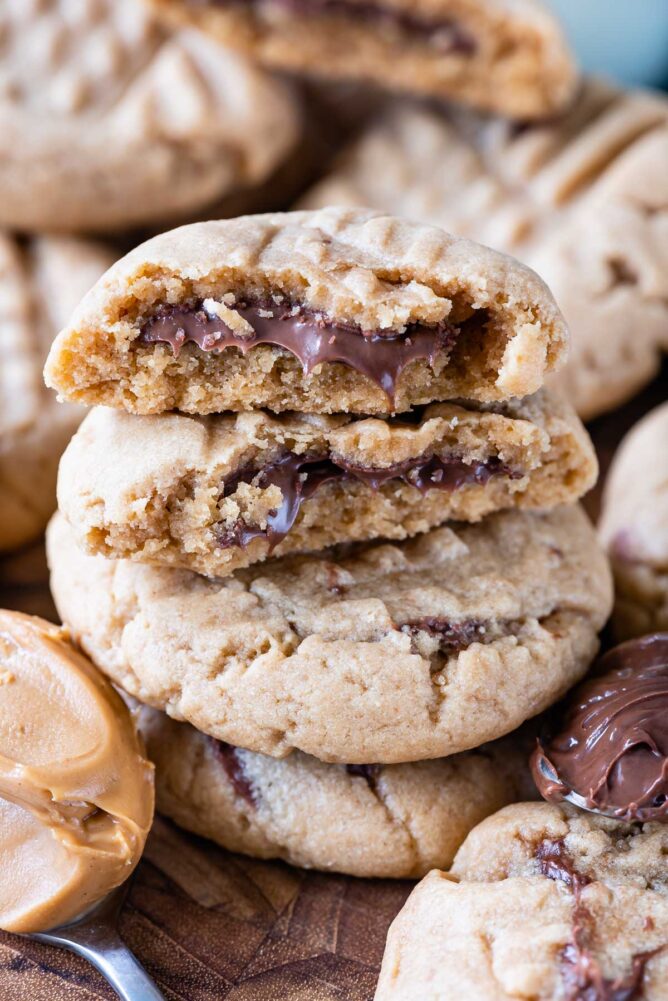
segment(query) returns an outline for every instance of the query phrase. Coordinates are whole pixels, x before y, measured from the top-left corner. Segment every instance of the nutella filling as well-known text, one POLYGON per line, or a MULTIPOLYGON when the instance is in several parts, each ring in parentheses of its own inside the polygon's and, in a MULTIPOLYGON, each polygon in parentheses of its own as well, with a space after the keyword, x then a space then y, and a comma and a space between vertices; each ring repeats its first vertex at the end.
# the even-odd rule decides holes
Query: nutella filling
POLYGON ((460 457, 429 455, 415 458, 383 468, 356 466, 339 457, 308 454, 299 455, 289 452, 258 470, 251 468, 228 478, 223 485, 223 498, 234 494, 240 482, 251 483, 264 490, 273 485, 280 487, 282 498, 281 505, 268 515, 266 527, 247 525, 242 519, 218 535, 218 542, 221 547, 247 546, 253 538, 267 537, 271 552, 286 537, 296 520, 302 503, 314 495, 321 486, 332 481, 358 480, 375 491, 390 481, 401 481, 425 493, 430 489, 455 490, 469 484, 485 485, 492 476, 503 475, 513 478, 521 476, 504 465, 497 456, 482 462, 465 463, 460 457))
POLYGON ((537 846, 536 855, 541 873, 550 879, 561 882, 574 894, 574 904, 572 916, 573 933, 571 942, 564 947, 560 955, 561 975, 565 990, 564 1001, 635 1001, 642 996, 642 985, 645 966, 655 951, 636 954, 632 959, 631 969, 627 976, 610 980, 603 975, 600 965, 588 944, 593 937, 592 916, 582 900, 582 891, 591 881, 586 875, 578 873, 563 841, 546 839, 537 846))
POLYGON ((319 364, 338 362, 369 378, 382 389, 391 402, 395 398, 397 381, 405 367, 415 360, 427 360, 433 365, 437 357, 448 358, 459 333, 464 326, 484 323, 487 314, 475 314, 458 328, 445 321, 434 325, 410 324, 403 332, 394 334, 362 331, 358 326, 330 320, 304 307, 271 304, 235 306, 235 310, 253 327, 254 333, 240 334, 234 331, 216 314, 207 312, 203 305, 163 307, 143 325, 137 342, 143 345, 161 343, 169 344, 176 358, 184 344, 191 343, 203 351, 217 353, 229 348, 237 348, 244 355, 258 345, 268 345, 287 350, 299 360, 306 376, 319 364))
MULTIPOLYGON (((374 25, 389 25, 410 36, 412 40, 428 43, 440 53, 455 53, 468 56, 473 55, 477 49, 476 39, 452 18, 429 19, 417 16, 410 11, 371 2, 350 3, 346 0, 270 0, 271 6, 283 8, 293 15, 305 17, 319 15, 349 18, 374 25)), ((206 4, 216 6, 258 6, 261 0, 189 0, 194 5, 206 4)))
POLYGON ((373 793, 376 789, 381 770, 380 764, 349 764, 345 766, 348 775, 362 777, 366 782, 373 793))
POLYGON ((535 782, 544 799, 559 801, 572 792, 583 798, 588 808, 631 821, 668 821, 668 632, 632 640, 613 649, 599 660, 595 677, 576 689, 534 751, 531 764, 535 782))
POLYGON ((474 642, 484 642, 487 630, 484 623, 479 620, 465 620, 461 622, 453 622, 440 617, 425 617, 402 625, 402 630, 414 633, 420 631, 424 631, 439 638, 439 648, 446 653, 457 652, 466 648, 474 642))
POLYGON ((228 778, 238 796, 252 806, 256 806, 256 793, 244 770, 242 762, 238 755, 236 747, 225 742, 210 738, 216 756, 221 763, 228 778))

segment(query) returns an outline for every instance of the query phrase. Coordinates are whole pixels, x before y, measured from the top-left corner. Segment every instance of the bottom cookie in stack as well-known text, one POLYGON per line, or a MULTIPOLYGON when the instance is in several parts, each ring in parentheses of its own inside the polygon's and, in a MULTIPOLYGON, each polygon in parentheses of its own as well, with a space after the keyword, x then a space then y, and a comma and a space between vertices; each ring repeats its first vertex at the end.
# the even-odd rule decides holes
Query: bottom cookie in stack
POLYGON ((435 760, 391 765, 341 765, 324 763, 298 751, 281 760, 225 744, 144 705, 135 714, 150 759, 156 766, 157 809, 182 827, 214 841, 226 849, 264 859, 279 858, 299 867, 334 871, 362 877, 421 877, 434 867, 449 866, 460 844, 475 825, 503 806, 533 794, 527 760, 528 734, 513 735, 474 750, 435 760))

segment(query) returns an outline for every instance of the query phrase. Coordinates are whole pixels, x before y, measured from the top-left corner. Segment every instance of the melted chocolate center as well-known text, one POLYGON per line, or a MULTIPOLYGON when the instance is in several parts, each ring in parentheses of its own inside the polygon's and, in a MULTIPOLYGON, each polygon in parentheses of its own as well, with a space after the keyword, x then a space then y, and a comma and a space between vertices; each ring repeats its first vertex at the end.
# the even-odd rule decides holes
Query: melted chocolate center
POLYGON ((345 766, 347 773, 353 776, 363 777, 372 792, 376 791, 379 775, 380 777, 381 767, 379 764, 349 764, 345 766))
POLYGON ((495 456, 484 462, 465 463, 461 458, 434 455, 419 457, 379 469, 352 465, 339 457, 287 454, 259 470, 250 469, 231 477, 224 483, 223 497, 231 496, 241 482, 252 482, 263 490, 274 484, 281 489, 282 499, 280 506, 268 515, 266 528, 244 524, 243 519, 220 534, 218 538, 220 547, 245 546, 254 538, 267 537, 271 551, 285 538, 294 524, 302 504, 324 484, 331 481, 358 480, 376 491, 387 482, 399 480, 425 493, 430 489, 455 490, 466 484, 485 484, 494 475, 504 475, 515 478, 522 474, 512 472, 495 456))
POLYGON ((444 652, 454 652, 465 649, 474 642, 484 642, 486 631, 485 623, 479 620, 465 620, 461 622, 452 622, 441 617, 425 617, 405 624, 402 629, 411 632, 424 631, 439 638, 439 647, 444 652))
POLYGON ((225 742, 210 738, 216 755, 222 766, 237 795, 252 806, 256 806, 256 794, 250 781, 245 773, 242 762, 238 755, 236 747, 225 742))
POLYGON ((560 718, 534 751, 531 762, 534 779, 544 799, 560 801, 570 790, 583 797, 589 807, 631 821, 668 821, 668 632, 629 641, 608 652, 598 663, 595 677, 579 687, 561 710, 560 718))
MULTIPOLYGON (((427 42, 442 54, 453 53, 472 56, 478 48, 475 38, 452 18, 430 19, 419 17, 409 11, 389 7, 371 1, 352 4, 344 0, 271 0, 272 6, 282 7, 294 15, 310 16, 319 15, 343 17, 373 24, 389 24, 418 40, 427 42)), ((189 0, 194 5, 206 4, 216 6, 256 6, 260 0, 189 0)))
POLYGON ((636 954, 632 960, 631 970, 627 976, 611 980, 604 977, 598 961, 592 952, 589 944, 593 931, 591 914, 582 900, 582 891, 591 881, 587 876, 578 872, 562 840, 545 840, 537 846, 536 854, 542 874, 550 879, 561 882, 575 895, 572 917, 573 933, 571 942, 566 945, 560 955, 562 979, 566 992, 564 1001, 637 1001, 642 995, 642 984, 645 966, 655 951, 636 954))
MULTIPOLYGON (((355 325, 331 321, 306 308, 274 305, 240 305, 233 308, 253 327, 254 333, 246 335, 235 333, 218 315, 207 313, 201 303, 188 307, 163 307, 144 324, 137 341, 142 344, 164 343, 170 345, 176 358, 184 344, 193 343, 202 351, 217 353, 229 348, 237 348, 244 355, 258 345, 269 345, 284 349, 298 358, 306 375, 322 363, 338 362, 368 377, 382 389, 390 401, 394 400, 397 382, 404 368, 413 361, 423 359, 433 365, 438 356, 449 357, 459 330, 446 321, 430 326, 412 323, 400 334, 365 332, 355 325)), ((465 323, 476 326, 485 321, 486 316, 475 314, 465 323)))

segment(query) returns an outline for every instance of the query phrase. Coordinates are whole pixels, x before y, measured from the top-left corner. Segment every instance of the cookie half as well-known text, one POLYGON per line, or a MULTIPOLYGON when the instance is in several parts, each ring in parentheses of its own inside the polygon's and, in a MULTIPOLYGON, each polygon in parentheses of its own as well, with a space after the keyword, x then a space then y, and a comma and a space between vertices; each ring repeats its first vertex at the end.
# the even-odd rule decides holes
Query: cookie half
POLYGON ((152 0, 156 9, 178 24, 194 24, 268 66, 323 77, 365 80, 393 89, 455 99, 521 119, 546 116, 560 110, 572 97, 577 79, 574 64, 556 19, 534 0, 517 0, 512 4, 500 0, 296 0, 152 0))
POLYGON ((362 877, 419 877, 436 866, 449 866, 461 842, 477 823, 506 804, 519 799, 531 785, 527 765, 526 746, 515 736, 449 758, 387 766, 326 764, 298 751, 282 761, 222 743, 151 708, 141 707, 136 718, 150 758, 156 765, 157 809, 188 830, 211 839, 226 849, 261 858, 280 858, 301 867, 343 872, 362 877))
POLYGON ((662 350, 668 350, 668 242, 663 211, 668 199, 668 98, 657 93, 619 90, 588 79, 572 109, 558 120, 519 128, 499 119, 484 119, 452 109, 446 113, 407 103, 391 105, 341 157, 331 173, 300 201, 305 209, 328 205, 364 206, 431 223, 519 257, 545 278, 572 332, 572 352, 557 379, 582 416, 588 419, 625 401, 658 372, 662 350))
POLYGON ((145 414, 175 409, 200 414, 267 407, 275 411, 386 414, 444 399, 500 400, 537 391, 547 373, 564 362, 568 333, 548 289, 531 270, 504 256, 431 227, 358 210, 333 210, 265 215, 197 224, 164 234, 137 248, 110 270, 81 305, 53 347, 46 371, 47 383, 70 401, 103 404, 145 414))
POLYGON ((609 554, 615 581, 615 606, 613 614, 613 629, 620 640, 657 631, 668 631, 668 402, 652 411, 633 427, 623 440, 615 455, 606 480, 599 530, 600 537, 609 554))
POLYGON ((578 418, 559 398, 542 391, 527 400, 476 408, 471 405, 436 404, 389 419, 254 412, 203 417, 169 414, 142 417, 104 408, 93 410, 67 449, 59 471, 59 507, 87 552, 177 566, 219 577, 268 557, 376 538, 403 539, 450 519, 476 521, 490 512, 511 507, 548 509, 562 503, 573 503, 595 483, 597 466, 593 448, 578 418))
POLYGON ((114 230, 188 218, 205 207, 264 183, 289 155, 300 135, 300 112, 291 89, 195 31, 165 32, 145 6, 135 0, 43 0, 29 4, 4 4, 0 17, 2 44, 2 85, 0 89, 0 225, 25 230, 54 230, 70 232, 114 230))
POLYGON ((0 345, 2 356, 0 367, 0 551, 16 548, 39 535, 56 506, 56 475, 60 455, 84 415, 81 408, 57 403, 53 395, 44 388, 41 371, 52 340, 82 296, 114 260, 113 250, 103 245, 62 237, 21 240, 0 231, 0 345))
POLYGON ((612 599, 609 569, 588 519, 578 507, 565 507, 546 514, 513 511, 492 515, 477 525, 440 528, 403 543, 360 546, 349 551, 287 557, 217 580, 166 567, 89 556, 82 552, 61 515, 51 523, 48 542, 52 592, 60 615, 95 662, 130 694, 224 741, 279 758, 298 748, 323 760, 347 763, 390 763, 445 756, 500 737, 546 707, 583 675, 598 647, 597 633, 609 614, 612 599))
POLYGON ((577 811, 574 807, 526 803, 506 807, 473 830, 459 850, 450 873, 433 871, 418 885, 390 929, 375 1001, 491 1001, 514 1001, 518 998, 547 999, 641 999, 663 1001, 668 997, 668 877, 664 858, 668 849, 668 826, 662 823, 628 824, 577 811))

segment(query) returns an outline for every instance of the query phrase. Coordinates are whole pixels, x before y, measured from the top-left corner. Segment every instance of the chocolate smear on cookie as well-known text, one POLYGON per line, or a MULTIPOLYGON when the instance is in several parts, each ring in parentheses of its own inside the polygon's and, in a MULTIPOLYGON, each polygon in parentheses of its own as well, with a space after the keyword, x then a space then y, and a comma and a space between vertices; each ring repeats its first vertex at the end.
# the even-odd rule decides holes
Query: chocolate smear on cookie
POLYGON ((474 642, 484 642, 487 630, 484 622, 480 620, 465 620, 461 622, 453 622, 442 617, 431 616, 413 620, 401 626, 402 631, 414 633, 423 631, 439 638, 439 646, 442 651, 447 653, 459 651, 465 649, 474 642))
POLYGON ((217 539, 222 549, 232 546, 246 546, 254 538, 267 537, 271 552, 286 536, 294 524, 302 504, 327 482, 356 480, 368 485, 374 492, 390 481, 400 481, 425 493, 430 489, 455 490, 467 484, 485 484, 494 476, 502 475, 515 479, 522 475, 503 464, 497 456, 482 462, 465 463, 460 457, 430 455, 413 458, 387 467, 377 468, 354 465, 335 455, 304 454, 300 455, 288 452, 259 469, 252 466, 229 477, 223 485, 223 498, 232 495, 241 483, 252 483, 262 490, 274 485, 280 488, 282 496, 281 505, 268 515, 266 527, 247 525, 242 518, 231 527, 220 532, 217 539))
POLYGON ((382 767, 378 764, 349 764, 345 766, 348 775, 363 777, 371 790, 375 792, 382 767))
POLYGON ((642 996, 642 984, 645 966, 656 950, 633 955, 631 970, 626 976, 612 980, 604 977, 599 963, 589 945, 593 931, 591 914, 582 900, 582 891, 591 881, 587 876, 578 872, 562 839, 555 840, 545 839, 537 846, 536 855, 541 873, 548 878, 562 883, 575 895, 572 916, 572 941, 567 944, 560 953, 561 976, 566 992, 564 1001, 635 1001, 642 996))
POLYGON ((301 362, 305 376, 322 363, 338 362, 368 377, 382 389, 390 401, 394 400, 397 382, 404 368, 415 360, 427 360, 432 366, 438 357, 447 361, 458 336, 467 327, 478 329, 487 319, 487 313, 479 312, 457 327, 444 320, 434 325, 411 323, 401 332, 364 331, 356 324, 330 319, 304 306, 278 305, 272 302, 259 305, 236 304, 234 309, 253 331, 246 333, 236 332, 215 313, 206 310, 202 301, 190 306, 163 306, 143 324, 137 343, 145 345, 159 343, 169 344, 176 358, 185 344, 191 343, 207 353, 219 353, 228 348, 236 348, 244 354, 260 345, 269 345, 289 351, 301 362))
POLYGON ((554 713, 532 756, 532 772, 541 795, 547 800, 558 801, 575 792, 586 808, 628 821, 668 821, 668 632, 629 641, 611 650, 600 659, 594 669, 594 677, 584 683, 554 713))
POLYGON ((252 806, 256 807, 256 793, 244 769, 243 764, 238 754, 238 749, 234 746, 214 738, 210 738, 216 756, 222 764, 226 774, 233 787, 236 794, 252 806))

